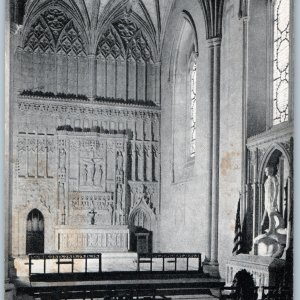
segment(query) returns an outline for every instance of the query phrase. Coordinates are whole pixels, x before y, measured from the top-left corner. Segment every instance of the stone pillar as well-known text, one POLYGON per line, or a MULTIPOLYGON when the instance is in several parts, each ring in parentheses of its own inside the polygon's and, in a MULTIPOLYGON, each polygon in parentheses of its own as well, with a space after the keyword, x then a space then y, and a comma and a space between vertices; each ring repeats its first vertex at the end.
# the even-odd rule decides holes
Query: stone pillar
POLYGON ((209 53, 209 62, 210 66, 209 75, 210 80, 209 87, 209 101, 210 105, 209 112, 209 117, 210 123, 208 135, 209 141, 209 148, 208 150, 210 154, 209 161, 210 171, 208 183, 210 188, 209 196, 208 221, 208 236, 207 257, 206 270, 212 275, 219 276, 218 265, 218 225, 219 203, 219 155, 220 133, 220 52, 221 38, 217 37, 208 39, 209 53))
POLYGON ((218 224, 219 202, 219 155, 220 133, 220 52, 221 38, 211 38, 209 42, 211 53, 211 64, 212 70, 211 85, 213 93, 212 94, 212 105, 213 103, 212 111, 213 115, 212 122, 212 177, 212 223, 211 234, 212 238, 211 247, 211 263, 218 264, 218 224))
POLYGON ((247 149, 246 145, 248 136, 247 135, 247 109, 248 87, 248 9, 246 5, 244 7, 240 7, 239 18, 242 19, 243 25, 243 75, 242 98, 242 110, 243 114, 242 119, 243 117, 242 124, 242 140, 243 144, 242 155, 241 160, 242 158, 241 179, 242 177, 241 188, 242 193, 241 208, 241 218, 242 230, 246 230, 243 225, 249 220, 244 221, 249 206, 251 205, 248 203, 246 187, 247 181, 247 167, 248 169, 247 163, 248 159, 247 158, 247 149))
POLYGON ((89 68, 90 81, 89 86, 89 98, 93 100, 95 98, 96 94, 96 71, 97 73, 96 66, 96 58, 94 54, 90 54, 89 56, 88 54, 89 68))

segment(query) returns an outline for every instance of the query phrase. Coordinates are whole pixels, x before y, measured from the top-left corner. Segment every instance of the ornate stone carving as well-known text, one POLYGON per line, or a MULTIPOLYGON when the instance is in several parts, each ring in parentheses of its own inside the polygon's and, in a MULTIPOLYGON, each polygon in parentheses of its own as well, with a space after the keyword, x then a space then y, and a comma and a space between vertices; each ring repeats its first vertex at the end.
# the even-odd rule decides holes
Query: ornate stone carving
POLYGON ((118 34, 115 29, 111 27, 104 33, 99 42, 97 49, 97 55, 98 55, 102 54, 105 58, 109 55, 111 55, 115 58, 119 57, 120 55, 125 58, 125 51, 121 40, 118 34))
POLYGON ((99 229, 91 230, 90 228, 89 232, 83 230, 83 231, 79 233, 71 230, 63 230, 57 231, 61 234, 57 235, 57 244, 59 244, 61 248, 59 249, 62 251, 72 251, 76 250, 79 251, 100 250, 117 250, 121 251, 128 250, 128 235, 129 233, 127 229, 121 230, 103 230, 99 229))
MULTIPOLYGON (((39 101, 38 99, 31 101, 27 99, 25 100, 23 96, 20 96, 20 99, 18 101, 18 108, 20 112, 42 112, 47 115, 51 114, 56 117, 59 113, 63 116, 66 114, 74 115, 77 118, 82 114, 89 116, 100 116, 104 118, 109 117, 119 117, 120 113, 120 108, 112 108, 108 109, 103 107, 100 108, 98 104, 88 109, 82 104, 78 103, 58 104, 54 103, 48 100, 39 101)), ((135 119, 137 117, 136 112, 129 107, 124 106, 121 109, 126 115, 131 116, 135 119)), ((154 108, 140 108, 139 111, 143 111, 143 110, 151 112, 152 111, 159 115, 159 112, 154 108)), ((114 103, 110 103, 110 106, 113 107, 118 105, 114 103)), ((24 114, 20 113, 20 117, 24 114)))
POLYGON ((84 44, 79 31, 74 25, 73 21, 72 21, 68 23, 68 24, 64 29, 64 31, 61 36, 59 40, 59 42, 57 46, 57 53, 67 54, 71 54, 75 56, 84 55, 86 55, 85 45, 84 44))
POLYGON ((70 19, 66 14, 56 7, 52 7, 54 8, 50 8, 43 13, 42 15, 46 23, 50 29, 55 40, 56 41, 57 41, 66 24, 70 21, 70 19))
POLYGON ((56 52, 62 54, 73 55, 77 56, 86 54, 85 46, 79 30, 75 26, 72 20, 63 12, 55 6, 54 8, 50 8, 44 12, 32 26, 26 37, 24 45, 24 49, 31 52, 52 53, 56 52))
POLYGON ((35 52, 48 53, 54 53, 55 46, 54 43, 50 29, 47 26, 41 19, 39 19, 33 24, 31 29, 27 35, 24 45, 24 49, 27 51, 35 52))
POLYGON ((122 18, 113 24, 114 27, 118 33, 121 38, 123 42, 125 47, 129 44, 131 40, 134 36, 135 34, 138 30, 138 28, 136 24, 128 18, 122 18))
POLYGON ((119 183, 124 183, 124 162, 123 155, 122 151, 117 151, 117 156, 116 161, 117 159, 116 176, 116 181, 119 183))
POLYGON ((41 203, 45 207, 46 207, 49 212, 51 212, 54 205, 53 200, 54 202, 55 196, 55 191, 54 182, 50 182, 44 179, 36 179, 32 180, 28 179, 24 179, 19 182, 18 187, 18 192, 21 199, 20 199, 23 204, 28 203, 28 204, 37 203, 35 204, 41 203))
POLYGON ((158 203, 158 194, 157 185, 153 184, 143 184, 134 182, 130 182, 129 184, 130 198, 131 202, 130 203, 130 211, 131 211, 142 201, 152 210, 155 215, 156 213, 156 209, 155 205, 159 204, 158 203))

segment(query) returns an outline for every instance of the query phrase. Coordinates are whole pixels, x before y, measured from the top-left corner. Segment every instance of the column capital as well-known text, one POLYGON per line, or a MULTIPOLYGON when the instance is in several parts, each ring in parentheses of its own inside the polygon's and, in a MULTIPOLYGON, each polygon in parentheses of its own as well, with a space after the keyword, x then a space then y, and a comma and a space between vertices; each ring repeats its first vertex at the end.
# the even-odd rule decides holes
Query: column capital
POLYGON ((210 47, 216 47, 221 45, 222 38, 220 37, 214 37, 207 39, 208 45, 210 47))
POLYGON ((96 55, 94 54, 88 54, 88 58, 91 59, 95 59, 96 57, 96 55))

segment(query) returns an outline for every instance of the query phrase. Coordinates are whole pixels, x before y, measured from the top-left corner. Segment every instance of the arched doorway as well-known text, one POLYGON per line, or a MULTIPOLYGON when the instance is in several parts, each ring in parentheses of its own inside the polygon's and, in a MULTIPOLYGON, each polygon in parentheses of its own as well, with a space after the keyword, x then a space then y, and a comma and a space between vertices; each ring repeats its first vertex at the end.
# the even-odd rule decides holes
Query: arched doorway
POLYGON ((154 223, 154 219, 155 217, 144 201, 143 199, 136 208, 130 213, 129 218, 129 224, 131 235, 130 239, 131 243, 130 244, 130 248, 132 251, 136 251, 140 253, 145 253, 152 252, 153 227, 154 223))
POLYGON ((27 218, 26 239, 26 254, 33 253, 43 253, 44 251, 44 218, 42 214, 39 210, 35 209, 34 209, 28 214, 27 218))

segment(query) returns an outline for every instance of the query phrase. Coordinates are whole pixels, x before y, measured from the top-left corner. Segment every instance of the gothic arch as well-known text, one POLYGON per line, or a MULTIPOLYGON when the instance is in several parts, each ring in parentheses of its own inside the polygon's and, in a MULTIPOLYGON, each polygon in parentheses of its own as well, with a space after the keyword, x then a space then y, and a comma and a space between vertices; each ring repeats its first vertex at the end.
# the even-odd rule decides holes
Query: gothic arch
POLYGON ((282 143, 275 143, 275 144, 270 146, 263 156, 261 163, 259 167, 258 178, 258 182, 263 183, 264 179, 264 171, 271 157, 274 153, 277 150, 281 152, 287 159, 288 160, 289 168, 291 165, 291 159, 290 155, 282 143))
POLYGON ((32 30, 32 28, 38 20, 42 20, 43 23, 47 24, 47 28, 51 31, 53 40, 57 46, 60 36, 63 32, 66 27, 70 22, 74 23, 75 28, 81 32, 81 36, 85 45, 86 52, 90 51, 89 50, 89 39, 88 34, 84 28, 85 28, 84 22, 81 15, 78 16, 79 13, 75 13, 74 9, 68 5, 64 1, 58 2, 52 6, 52 1, 48 1, 43 4, 39 6, 35 9, 27 13, 26 19, 24 23, 23 36, 22 46, 24 47, 29 34, 32 30), (45 20, 44 14, 51 9, 61 9, 61 16, 58 17, 61 23, 58 28, 51 28, 50 24, 45 20))
POLYGON ((29 214, 32 210, 36 210, 40 211, 43 216, 44 220, 44 233, 45 237, 44 246, 44 251, 46 252, 53 248, 54 242, 54 236, 52 230, 55 223, 53 216, 49 211, 42 203, 38 202, 28 202, 28 204, 19 209, 18 216, 19 223, 16 227, 17 232, 14 233, 16 237, 15 243, 16 243, 14 247, 18 250, 17 251, 18 255, 24 255, 26 252, 26 238, 27 218, 29 214))
MULTIPOLYGON (((96 32, 99 32, 94 46, 93 53, 96 53, 99 44, 103 36, 111 26, 115 27, 117 23, 123 20, 130 22, 135 25, 137 29, 134 33, 141 32, 145 37, 148 43, 152 53, 154 62, 158 61, 158 53, 156 41, 155 36, 155 30, 140 17, 134 12, 130 12, 128 15, 124 14, 124 8, 122 5, 117 12, 111 17, 107 19, 105 19, 101 25, 98 25, 96 32)), ((134 36, 132 34, 130 41, 134 36)))
POLYGON ((26 222, 27 220, 26 229, 26 254, 33 253, 44 253, 44 239, 45 241, 44 232, 44 217, 42 213, 37 209, 33 209, 28 213, 27 217, 26 222))
POLYGON ((143 214, 145 215, 147 219, 146 225, 145 227, 141 226, 144 228, 150 231, 151 231, 155 230, 154 225, 155 227, 155 220, 156 218, 154 213, 153 212, 144 201, 145 200, 141 200, 139 204, 130 212, 129 217, 129 226, 132 228, 136 227, 135 226, 136 217, 140 215, 138 214, 143 214))

